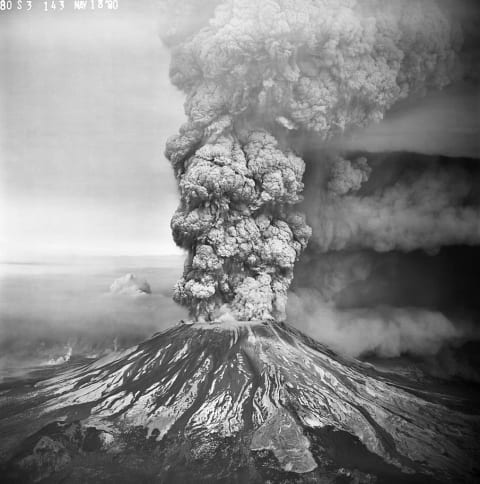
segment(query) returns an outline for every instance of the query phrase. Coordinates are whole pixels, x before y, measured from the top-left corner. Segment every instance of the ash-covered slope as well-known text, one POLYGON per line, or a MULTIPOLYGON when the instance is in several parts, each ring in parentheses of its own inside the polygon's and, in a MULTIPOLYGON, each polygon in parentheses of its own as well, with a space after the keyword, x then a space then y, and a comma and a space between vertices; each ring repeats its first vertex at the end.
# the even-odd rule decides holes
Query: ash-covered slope
POLYGON ((474 460, 480 420, 477 415, 462 413, 458 402, 441 395, 410 387, 393 375, 379 374, 371 367, 343 359, 286 325, 272 322, 236 323, 179 325, 119 355, 108 357, 35 385, 26 397, 4 392, 0 430, 5 437, 1 456, 7 463, 3 475, 13 482, 263 482, 473 482, 479 466, 474 460))

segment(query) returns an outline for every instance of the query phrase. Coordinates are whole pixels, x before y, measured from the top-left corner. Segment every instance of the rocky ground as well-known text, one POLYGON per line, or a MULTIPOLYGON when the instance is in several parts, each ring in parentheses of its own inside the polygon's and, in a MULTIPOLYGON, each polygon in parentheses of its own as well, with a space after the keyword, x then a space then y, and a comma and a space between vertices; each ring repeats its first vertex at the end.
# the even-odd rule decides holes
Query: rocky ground
POLYGON ((78 365, 47 379, 39 377, 19 386, 6 383, 1 390, 0 448, 3 482, 81 483, 264 482, 387 483, 474 482, 480 471, 477 462, 480 421, 478 411, 458 396, 447 395, 388 372, 377 372, 373 366, 343 359, 287 325, 273 322, 179 325, 121 353, 115 353, 92 363, 78 365))

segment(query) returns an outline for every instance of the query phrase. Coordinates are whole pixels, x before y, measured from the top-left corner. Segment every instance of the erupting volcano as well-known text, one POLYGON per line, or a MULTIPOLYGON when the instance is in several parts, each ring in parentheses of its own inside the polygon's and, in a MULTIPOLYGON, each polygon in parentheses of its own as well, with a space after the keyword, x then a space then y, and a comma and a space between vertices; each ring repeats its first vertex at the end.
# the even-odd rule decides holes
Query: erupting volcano
MULTIPOLYGON (((174 289, 174 300, 188 308, 190 319, 128 350, 33 385, 27 394, 8 389, 0 429, 7 437, 2 448, 4 475, 13 482, 239 482, 323 482, 328 483, 473 482, 480 470, 476 461, 480 420, 469 399, 445 394, 425 384, 340 356, 286 324, 287 298, 297 260, 309 249, 327 265, 351 269, 356 282, 368 279, 366 271, 352 269, 355 254, 321 259, 326 252, 366 250, 377 253, 423 249, 432 254, 446 244, 479 244, 478 205, 471 188, 476 182, 467 169, 431 168, 412 177, 399 175, 392 186, 378 194, 375 179, 363 193, 373 171, 369 153, 340 153, 329 144, 336 136, 381 120, 390 108, 403 99, 415 99, 472 75, 471 59, 465 51, 462 28, 451 15, 448 2, 380 0, 166 0, 161 35, 172 53, 171 81, 186 94, 186 122, 167 143, 166 154, 174 169, 181 201, 171 223, 174 240, 188 254, 183 274, 174 289)), ((415 311, 417 319, 435 330, 436 322, 428 311, 415 311)), ((456 335, 446 317, 442 320, 444 335, 456 335)), ((409 314, 411 327, 417 323, 407 307, 394 314, 409 314)), ((331 301, 339 290, 337 279, 332 285, 331 301)), ((321 296, 330 304, 325 283, 321 296)), ((298 267, 307 270, 311 256, 298 267)), ((422 330, 428 342, 435 339, 422 330)), ((324 322, 318 317, 318 333, 324 322)))

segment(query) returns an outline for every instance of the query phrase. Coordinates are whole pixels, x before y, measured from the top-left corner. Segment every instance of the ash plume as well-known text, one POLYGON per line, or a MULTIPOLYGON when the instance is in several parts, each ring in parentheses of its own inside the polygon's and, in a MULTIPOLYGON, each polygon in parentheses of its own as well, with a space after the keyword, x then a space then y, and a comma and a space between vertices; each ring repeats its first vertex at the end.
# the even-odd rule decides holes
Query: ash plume
POLYGON ((480 243, 480 200, 474 199, 480 185, 480 177, 459 166, 451 167, 435 166, 411 170, 395 179, 393 183, 385 183, 380 186, 362 191, 362 187, 368 180, 371 170, 365 157, 350 161, 338 156, 334 161, 325 190, 314 188, 307 199, 307 210, 313 229, 315 241, 323 252, 369 248, 382 252, 395 250, 408 251, 423 249, 432 253, 446 245, 476 245, 480 243))
MULTIPOLYGON (((212 319, 226 313, 243 320, 285 317, 287 290, 293 278, 293 266, 310 239, 311 231, 297 205, 302 199, 304 161, 294 151, 289 139, 313 132, 318 139, 325 141, 347 130, 381 120, 387 110, 401 99, 443 87, 463 76, 459 53, 462 42, 461 29, 437 3, 413 0, 404 2, 371 0, 268 1, 242 0, 203 2, 192 0, 181 2, 164 1, 166 15, 162 36, 172 50, 171 81, 186 94, 185 110, 188 120, 167 143, 166 154, 172 165, 179 184, 181 203, 171 223, 176 243, 189 252, 183 276, 176 286, 175 299, 189 308, 191 315, 198 319, 212 319)), ((334 169, 343 180, 330 183, 330 189, 342 195, 357 189, 368 177, 369 169, 364 159, 351 162, 339 157, 334 169)), ((330 216, 330 210, 318 217, 330 216)), ((318 224, 312 221, 315 232, 318 224)))
POLYGON ((296 291, 289 296, 289 314, 300 323, 302 330, 315 337, 340 353, 355 357, 373 354, 382 357, 392 358, 405 354, 427 356, 434 355, 445 346, 470 339, 479 339, 479 334, 471 324, 464 322, 460 324, 452 321, 440 312, 417 308, 404 307, 400 308, 386 306, 338 310, 333 304, 324 300, 320 292, 313 289, 296 291))
MULTIPOLYGON (((391 358, 405 354, 430 359, 437 353, 450 356, 443 361, 445 371, 451 366, 453 350, 457 356, 463 354, 461 348, 468 342, 476 346, 480 340, 480 331, 477 324, 480 314, 476 284, 480 267, 480 250, 476 247, 453 246, 443 248, 434 256, 422 250, 410 252, 399 251, 379 252, 372 249, 322 252, 313 239, 297 265, 288 304, 288 318, 301 330, 333 348, 338 352, 356 357, 373 355, 391 358)), ((443 373, 452 375, 456 372, 453 367, 443 373)), ((462 365, 466 371, 469 367, 467 363, 467 357, 462 365)), ((472 362, 472 371, 476 365, 472 362)))

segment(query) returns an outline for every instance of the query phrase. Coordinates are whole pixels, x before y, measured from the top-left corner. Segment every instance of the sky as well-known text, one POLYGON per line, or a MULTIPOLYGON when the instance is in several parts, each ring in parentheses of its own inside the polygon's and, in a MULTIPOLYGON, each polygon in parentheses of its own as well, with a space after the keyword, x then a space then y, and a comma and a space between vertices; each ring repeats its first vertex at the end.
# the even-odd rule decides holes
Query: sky
POLYGON ((176 187, 171 169, 163 154, 166 138, 177 130, 183 121, 183 95, 170 85, 168 75, 169 55, 158 37, 158 15, 154 2, 121 0, 118 12, 74 12, 68 0, 64 12, 43 12, 41 8, 0 15, 0 257, 7 259, 57 254, 63 255, 74 254, 163 254, 178 253, 170 235, 169 220, 177 205, 176 187))
MULTIPOLYGON (((177 193, 172 171, 163 154, 165 141, 183 123, 183 95, 170 84, 168 76, 169 53, 159 39, 160 14, 154 0, 120 0, 118 11, 73 12, 73 0, 66 0, 64 12, 42 12, 42 2, 36 2, 32 11, 2 12, 0 16, 0 258, 4 260, 34 259, 52 255, 116 255, 179 254, 170 235, 170 219, 177 205, 177 193)), ((478 90, 454 87, 441 94, 435 93, 423 100, 400 106, 389 114, 384 122, 339 140, 340 147, 350 149, 431 151, 456 156, 479 157, 479 125, 480 101, 478 90)))

